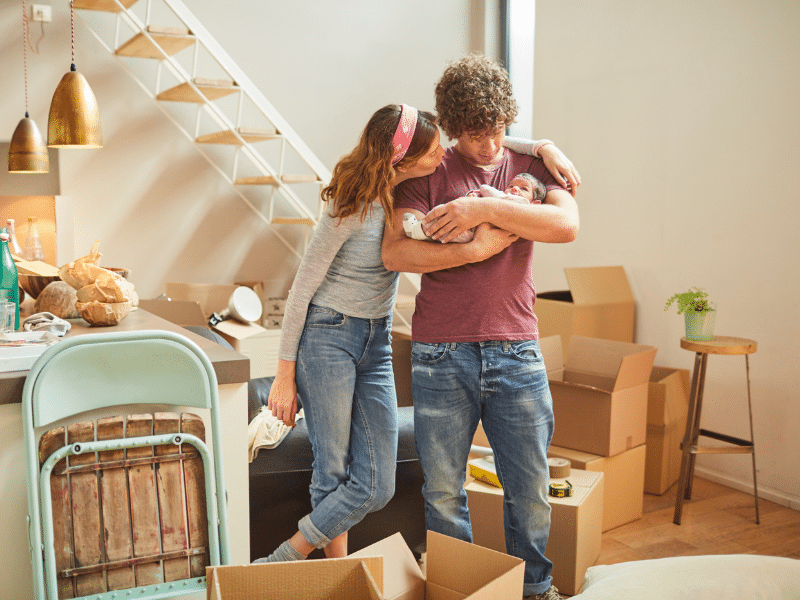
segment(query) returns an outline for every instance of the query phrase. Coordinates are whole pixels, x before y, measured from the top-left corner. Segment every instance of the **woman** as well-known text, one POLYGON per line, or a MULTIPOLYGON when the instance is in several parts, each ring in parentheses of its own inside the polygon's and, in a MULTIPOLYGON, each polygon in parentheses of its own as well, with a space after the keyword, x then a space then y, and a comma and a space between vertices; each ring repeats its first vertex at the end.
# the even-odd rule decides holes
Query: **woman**
MULTIPOLYGON (((356 148, 336 165, 329 185, 321 193, 328 205, 301 262, 286 304, 277 373, 268 398, 272 415, 292 425, 297 408, 297 394, 301 395, 314 456, 311 490, 312 512, 300 520, 297 532, 270 555, 255 562, 302 560, 315 548, 324 548, 327 558, 347 556, 347 531, 367 514, 384 506, 394 493, 397 440, 396 400, 391 359, 390 329, 399 274, 385 270, 380 256, 385 217, 392 218, 392 189, 404 180, 432 174, 444 156, 434 115, 406 105, 389 105, 377 111, 370 119, 356 148)), ((573 167, 554 146, 546 146, 555 156, 561 171, 576 179, 573 167)), ((487 258, 497 252, 489 244, 475 243, 476 255, 487 258)))

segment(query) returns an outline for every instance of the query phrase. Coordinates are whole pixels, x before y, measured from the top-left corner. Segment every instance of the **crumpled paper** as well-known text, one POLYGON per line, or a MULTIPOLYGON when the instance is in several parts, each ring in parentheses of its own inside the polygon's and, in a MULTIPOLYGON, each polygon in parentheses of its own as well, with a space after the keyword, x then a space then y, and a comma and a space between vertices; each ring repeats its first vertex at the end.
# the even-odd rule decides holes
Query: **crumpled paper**
MULTIPOLYGON (((278 446, 293 428, 285 424, 272 414, 268 407, 264 406, 252 420, 248 426, 249 462, 253 461, 257 455, 260 449, 272 449, 278 446)), ((295 424, 304 417, 304 410, 300 408, 295 417, 295 424)))
POLYGON ((58 317, 52 313, 48 312, 39 312, 31 315, 24 320, 21 327, 25 331, 47 331, 62 338, 70 329, 72 325, 67 321, 58 317))

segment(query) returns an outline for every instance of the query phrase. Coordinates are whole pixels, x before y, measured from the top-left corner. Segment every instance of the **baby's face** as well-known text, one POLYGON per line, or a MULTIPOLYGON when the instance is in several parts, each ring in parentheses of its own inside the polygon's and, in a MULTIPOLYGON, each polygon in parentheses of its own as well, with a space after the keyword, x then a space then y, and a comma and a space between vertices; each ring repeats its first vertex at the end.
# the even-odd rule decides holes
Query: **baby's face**
POLYGON ((530 202, 533 200, 533 192, 534 194, 533 182, 525 178, 515 178, 510 181, 509 186, 505 189, 505 193, 521 196, 530 202))

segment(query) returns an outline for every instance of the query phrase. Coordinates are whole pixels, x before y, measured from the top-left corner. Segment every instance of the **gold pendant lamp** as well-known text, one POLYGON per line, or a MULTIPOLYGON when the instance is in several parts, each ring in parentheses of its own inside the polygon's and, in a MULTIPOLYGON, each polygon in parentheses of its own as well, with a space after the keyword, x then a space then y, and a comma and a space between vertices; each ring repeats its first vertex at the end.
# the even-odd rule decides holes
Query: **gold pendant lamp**
POLYGON ((41 134, 35 122, 29 118, 27 84, 27 48, 28 42, 26 0, 22 0, 23 18, 23 48, 25 92, 25 116, 20 122, 15 130, 10 143, 8 161, 8 172, 13 173, 49 173, 49 156, 41 134))
POLYGON ((99 111, 96 99, 88 83, 83 75, 77 72, 75 63, 74 28, 74 5, 70 1, 72 62, 70 72, 65 74, 56 89, 51 103, 48 124, 48 146, 58 148, 102 148, 102 132, 99 111))

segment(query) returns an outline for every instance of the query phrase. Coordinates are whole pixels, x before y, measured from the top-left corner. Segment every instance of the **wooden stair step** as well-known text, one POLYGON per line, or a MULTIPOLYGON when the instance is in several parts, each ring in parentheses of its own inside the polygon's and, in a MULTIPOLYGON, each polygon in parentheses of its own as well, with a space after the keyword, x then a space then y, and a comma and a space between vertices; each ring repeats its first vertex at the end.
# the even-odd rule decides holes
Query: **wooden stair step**
MULTIPOLYGON (((114 0, 74 0, 73 3, 74 8, 79 9, 93 10, 107 12, 121 12, 120 8, 114 0)), ((120 0, 120 2, 126 9, 131 7, 138 0, 120 0)))
POLYGON ((162 92, 157 96, 157 100, 196 103, 203 103, 207 100, 215 100, 234 93, 240 89, 235 83, 229 80, 213 80, 209 79, 195 78, 193 81, 194 85, 199 89, 202 95, 198 94, 187 81, 162 92))
POLYGON ((159 46, 168 55, 173 55, 194 43, 195 38, 188 29, 171 27, 148 26, 147 31, 157 45, 155 45, 142 33, 135 35, 116 50, 117 55, 130 57, 162 59, 164 57, 159 50, 159 46))
POLYGON ((285 183, 296 183, 315 182, 319 182, 318 177, 314 174, 288 175, 282 175, 281 180, 285 183))
POLYGON ((402 309, 413 309, 415 306, 415 300, 416 296, 408 294, 402 294, 398 293, 396 296, 395 304, 397 308, 402 309))
MULTIPOLYGON (((277 186, 277 180, 272 176, 256 176, 254 177, 244 177, 236 179, 235 185, 266 185, 277 186)), ((288 183, 319 182, 319 179, 314 175, 283 175, 280 180, 284 183, 288 183)))
POLYGON ((277 181, 274 177, 270 176, 257 176, 253 177, 244 177, 236 179, 235 185, 270 185, 274 186, 277 185, 277 181))
POLYGON ((276 217, 271 220, 271 224, 291 224, 313 226, 315 222, 311 219, 307 218, 294 218, 280 217, 276 217))
MULTIPOLYGON (((200 136, 196 139, 196 143, 235 145, 242 145, 233 130, 226 130, 200 136)), ((249 128, 239 128, 237 133, 247 142, 255 142, 279 138, 283 136, 273 130, 261 130, 249 128)))

